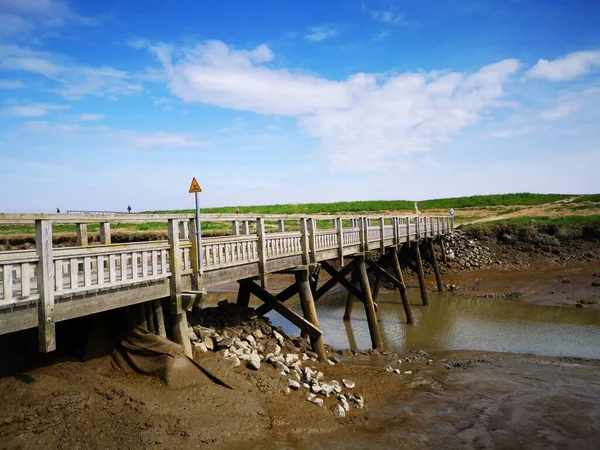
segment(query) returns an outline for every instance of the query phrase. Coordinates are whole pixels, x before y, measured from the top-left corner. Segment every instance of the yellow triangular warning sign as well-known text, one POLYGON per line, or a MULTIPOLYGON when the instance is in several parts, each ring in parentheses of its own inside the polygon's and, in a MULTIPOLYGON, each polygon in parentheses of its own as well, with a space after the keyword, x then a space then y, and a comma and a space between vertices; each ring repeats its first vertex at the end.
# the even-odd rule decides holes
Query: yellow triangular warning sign
POLYGON ((202 192, 201 188, 195 177, 192 180, 189 190, 189 193, 198 193, 202 192))

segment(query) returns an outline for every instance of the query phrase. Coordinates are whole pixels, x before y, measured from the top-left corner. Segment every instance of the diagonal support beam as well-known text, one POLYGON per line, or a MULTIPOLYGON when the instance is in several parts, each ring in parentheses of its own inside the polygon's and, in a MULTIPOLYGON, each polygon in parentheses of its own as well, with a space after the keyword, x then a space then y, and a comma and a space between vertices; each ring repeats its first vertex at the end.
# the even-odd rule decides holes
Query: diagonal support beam
MULTIPOLYGON (((338 282, 344 287, 358 299, 362 302, 365 303, 364 295, 361 291, 350 283, 344 276, 340 276, 342 272, 339 272, 334 268, 326 261, 322 261, 321 264, 323 269, 330 274, 331 278, 336 280, 336 284, 338 282)), ((344 268, 344 270, 351 267, 346 274, 352 271, 352 270, 360 265, 360 260, 356 259, 344 268)), ((316 298, 319 298, 319 291, 328 284, 327 283, 322 286, 317 293, 316 298)))
MULTIPOLYGON (((274 296, 278 301, 282 303, 288 300, 292 297, 298 293, 298 287, 296 283, 294 283, 276 295, 274 296)), ((256 313, 260 315, 265 315, 275 308, 266 303, 255 309, 256 313)))
POLYGON ((395 277, 389 273, 378 264, 374 261, 366 259, 366 262, 375 272, 386 278, 398 288, 401 289, 405 289, 404 283, 402 283, 395 277))
MULTIPOLYGON (((358 265, 358 261, 354 260, 338 272, 333 267, 329 266, 329 267, 335 274, 335 275, 330 272, 327 268, 323 267, 331 276, 330 280, 326 282, 318 289, 314 295, 314 300, 316 301, 319 299, 338 283, 343 284, 340 279, 346 280, 346 276, 352 272, 358 265)), ((321 264, 327 264, 326 262, 321 264)))
POLYGON ((279 302, 278 299, 263 288, 259 286, 254 282, 250 282, 248 286, 252 294, 267 304, 273 309, 299 328, 306 331, 311 338, 319 338, 323 333, 311 323, 293 311, 289 309, 279 302))

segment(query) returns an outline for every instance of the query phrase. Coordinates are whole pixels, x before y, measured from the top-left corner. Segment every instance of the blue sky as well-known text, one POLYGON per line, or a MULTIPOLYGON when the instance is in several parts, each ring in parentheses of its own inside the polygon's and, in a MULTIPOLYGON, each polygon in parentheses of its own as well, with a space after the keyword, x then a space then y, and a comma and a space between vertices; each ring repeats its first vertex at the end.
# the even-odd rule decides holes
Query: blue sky
POLYGON ((483 0, 424 1, 193 1, 173 0, 134 2, 67 0, 0 0, 0 193, 0 212, 51 212, 55 209, 124 210, 131 203, 133 211, 193 207, 193 197, 186 192, 194 175, 203 187, 202 205, 207 206, 371 199, 416 199, 517 191, 587 193, 600 192, 600 1, 483 0))

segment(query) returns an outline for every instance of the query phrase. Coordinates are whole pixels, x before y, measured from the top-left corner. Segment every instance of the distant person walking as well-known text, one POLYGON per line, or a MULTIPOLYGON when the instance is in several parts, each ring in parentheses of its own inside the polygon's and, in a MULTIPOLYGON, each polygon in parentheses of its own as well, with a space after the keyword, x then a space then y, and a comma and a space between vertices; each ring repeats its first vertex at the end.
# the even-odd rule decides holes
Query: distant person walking
POLYGON ((127 210, 128 213, 131 213, 132 208, 130 207, 132 206, 128 205, 127 210))
POLYGON ((56 208, 56 213, 60 213, 60 209, 58 208, 56 208))
POLYGON ((455 213, 455 211, 452 207, 450 210, 450 216, 453 217, 454 217, 455 213))

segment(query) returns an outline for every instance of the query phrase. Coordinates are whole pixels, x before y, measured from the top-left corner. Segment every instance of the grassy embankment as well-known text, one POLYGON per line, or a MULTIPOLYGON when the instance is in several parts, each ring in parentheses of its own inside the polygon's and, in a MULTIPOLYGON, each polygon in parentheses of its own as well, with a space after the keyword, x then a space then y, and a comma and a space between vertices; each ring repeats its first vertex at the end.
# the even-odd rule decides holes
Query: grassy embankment
MULTIPOLYGON (((447 214, 450 208, 457 210, 456 222, 472 220, 482 217, 497 216, 526 210, 542 205, 552 204, 552 208, 557 208, 566 215, 557 219, 548 217, 535 217, 536 224, 550 221, 559 226, 565 226, 570 223, 583 223, 578 216, 570 216, 574 212, 586 210, 592 214, 594 208, 600 208, 600 194, 579 197, 571 203, 554 203, 569 199, 573 195, 559 194, 540 194, 518 193, 513 194, 485 195, 427 200, 418 202, 419 210, 425 214, 447 214)), ((246 206, 234 206, 202 209, 206 213, 235 213, 239 207, 240 213, 263 214, 356 214, 376 215, 383 214, 414 215, 414 202, 405 200, 393 200, 389 201, 367 201, 246 206)), ((143 235, 150 239, 156 239, 166 237, 166 223, 145 223, 143 224, 112 224, 113 235, 120 241, 128 241, 143 235)), ((0 235, 10 239, 33 235, 35 231, 33 225, 0 225, 0 235)), ((203 234, 209 235, 228 234, 231 230, 231 225, 227 223, 202 222, 203 234)), ((55 224, 54 231, 57 235, 71 236, 75 235, 75 225, 55 224)), ((193 210, 164 210, 162 211, 145 211, 149 213, 192 213, 193 210)), ((99 226, 91 223, 87 228, 93 239, 97 237, 99 226)), ((297 221, 288 221, 285 228, 289 230, 297 229, 298 225, 297 221)), ((331 221, 317 221, 318 228, 331 227, 331 221)), ((516 218, 514 223, 524 226, 529 218, 516 218)), ((267 221, 266 225, 269 230, 276 230, 276 223, 267 221)), ((477 226, 490 226, 485 223, 477 226)))

